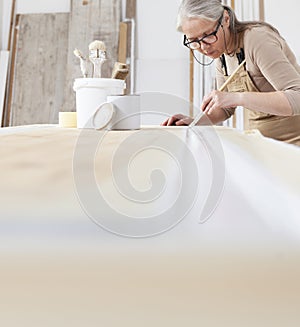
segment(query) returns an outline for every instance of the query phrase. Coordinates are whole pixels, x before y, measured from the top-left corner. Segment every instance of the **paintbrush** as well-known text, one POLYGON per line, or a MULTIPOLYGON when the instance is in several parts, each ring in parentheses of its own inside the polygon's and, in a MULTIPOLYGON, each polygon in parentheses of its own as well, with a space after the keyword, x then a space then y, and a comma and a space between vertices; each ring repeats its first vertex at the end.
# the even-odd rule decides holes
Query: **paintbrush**
POLYGON ((112 78, 117 79, 125 80, 129 72, 128 65, 118 62, 117 61, 114 65, 114 67, 112 73, 112 78))
POLYGON ((96 40, 89 44, 89 58, 90 60, 93 64, 93 77, 96 78, 101 78, 101 71, 103 63, 107 60, 106 57, 106 48, 105 43, 101 41, 96 40))
MULTIPOLYGON (((219 89, 219 91, 224 91, 224 90, 227 86, 233 79, 238 72, 244 65, 246 61, 245 59, 235 70, 224 83, 219 89)), ((189 128, 192 127, 193 127, 198 123, 201 118, 206 112, 207 111, 200 111, 196 116, 192 122, 193 123, 189 124, 189 128)))
POLYGON ((83 55, 80 50, 76 48, 73 52, 76 57, 80 59, 80 66, 83 77, 86 78, 88 77, 88 61, 83 55))

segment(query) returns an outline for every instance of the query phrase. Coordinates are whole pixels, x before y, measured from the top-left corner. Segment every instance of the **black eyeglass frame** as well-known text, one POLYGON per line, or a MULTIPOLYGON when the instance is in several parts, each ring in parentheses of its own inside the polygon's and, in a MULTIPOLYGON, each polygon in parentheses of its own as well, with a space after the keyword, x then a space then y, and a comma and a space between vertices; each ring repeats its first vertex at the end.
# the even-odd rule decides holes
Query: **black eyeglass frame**
POLYGON ((201 42, 202 42, 207 45, 213 44, 217 42, 218 40, 217 34, 219 29, 222 24, 223 17, 223 13, 222 16, 219 18, 217 27, 216 28, 213 32, 205 36, 200 39, 196 39, 191 41, 188 41, 188 39, 186 35, 184 35, 183 45, 192 50, 196 50, 200 48, 201 48, 201 42), (216 40, 214 42, 210 43, 205 41, 205 37, 206 38, 211 36, 215 36, 216 38, 216 40), (189 44, 194 43, 196 43, 195 42, 199 44, 199 48, 195 49, 190 48, 189 44))

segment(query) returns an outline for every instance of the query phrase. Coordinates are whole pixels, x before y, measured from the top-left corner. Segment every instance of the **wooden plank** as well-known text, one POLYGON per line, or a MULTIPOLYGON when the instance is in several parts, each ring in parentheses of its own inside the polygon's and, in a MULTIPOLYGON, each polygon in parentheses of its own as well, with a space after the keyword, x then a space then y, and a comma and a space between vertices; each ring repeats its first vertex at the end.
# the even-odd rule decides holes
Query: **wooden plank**
POLYGON ((126 0, 126 18, 132 19, 131 18, 137 19, 136 18, 136 0, 126 0))
POLYGON ((9 51, 0 51, 0 115, 1 127, 4 114, 3 116, 4 111, 5 95, 6 86, 8 69, 9 57, 9 51))
POLYGON ((15 20, 16 18, 15 14, 16 8, 16 0, 12 0, 11 11, 10 22, 9 35, 7 48, 9 52, 11 49, 13 36, 15 20))
POLYGON ((135 74, 135 67, 132 67, 132 65, 135 65, 135 58, 132 58, 134 52, 134 57, 135 55, 135 48, 132 49, 132 46, 135 47, 135 43, 133 46, 132 43, 132 32, 135 27, 135 25, 133 25, 136 20, 136 0, 126 0, 126 19, 128 19, 127 24, 128 28, 127 29, 127 63, 129 67, 131 74, 127 77, 126 82, 126 94, 133 93, 135 92, 134 82, 135 80, 135 76, 131 76, 135 74))
POLYGON ((15 24, 12 35, 13 35, 11 50, 10 62, 9 65, 9 74, 7 86, 6 85, 5 104, 3 122, 3 126, 6 126, 5 127, 10 125, 11 110, 12 102, 12 95, 14 76, 15 70, 16 54, 17 44, 18 27, 20 15, 16 15, 15 22, 15 24))
POLYGON ((265 11, 264 0, 259 0, 259 19, 260 21, 264 21, 265 19, 265 11))
POLYGON ((118 58, 119 24, 121 20, 121 0, 114 0, 106 1, 94 0, 84 1, 72 0, 71 5, 71 12, 69 30, 69 36, 67 62, 67 75, 65 87, 63 111, 75 111, 75 95, 73 88, 74 79, 82 76, 78 60, 73 53, 75 48, 80 49, 84 55, 88 56, 88 47, 91 42, 97 39, 102 41, 106 44, 108 60, 103 66, 102 73, 102 77, 111 77, 113 67, 118 58))
POLYGON ((190 104, 189 111, 189 115, 190 117, 194 117, 195 116, 194 109, 194 58, 192 50, 190 50, 190 69, 189 80, 190 78, 189 84, 189 88, 190 92, 189 99, 190 104))
POLYGON ((128 23, 122 22, 120 24, 119 36, 118 55, 118 62, 125 63, 126 65, 127 55, 127 35, 128 31, 127 24, 128 23))
POLYGON ((63 89, 65 82, 65 75, 67 48, 69 14, 63 13, 57 14, 28 14, 19 16, 18 31, 14 64, 13 80, 10 123, 11 126, 39 123, 58 123, 58 113, 61 109, 63 102, 63 89))

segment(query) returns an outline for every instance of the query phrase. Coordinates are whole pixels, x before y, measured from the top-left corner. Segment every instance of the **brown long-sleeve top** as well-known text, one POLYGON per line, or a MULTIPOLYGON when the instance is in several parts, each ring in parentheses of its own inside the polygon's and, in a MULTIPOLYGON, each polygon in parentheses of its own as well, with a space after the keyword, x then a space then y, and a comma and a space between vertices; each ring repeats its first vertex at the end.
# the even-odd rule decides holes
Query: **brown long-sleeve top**
MULTIPOLYGON (((287 98, 293 110, 294 114, 300 114, 300 67, 297 63, 295 56, 284 39, 273 30, 266 26, 258 26, 247 30, 244 34, 243 45, 246 62, 246 68, 252 80, 259 91, 264 92, 283 91, 287 98)), ((225 80, 221 65, 221 61, 217 59, 216 66, 216 70, 217 84, 218 88, 223 84, 225 80)), ((231 74, 238 64, 236 55, 232 57, 227 55, 225 56, 229 75, 231 74)))

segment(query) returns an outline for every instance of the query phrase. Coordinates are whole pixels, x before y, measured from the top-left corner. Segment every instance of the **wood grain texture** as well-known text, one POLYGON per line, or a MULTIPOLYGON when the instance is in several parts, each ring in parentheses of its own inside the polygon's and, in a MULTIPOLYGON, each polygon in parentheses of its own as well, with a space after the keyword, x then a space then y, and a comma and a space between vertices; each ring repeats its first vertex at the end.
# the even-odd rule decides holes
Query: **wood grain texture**
POLYGON ((136 18, 136 0, 126 0, 126 18, 136 18))
POLYGON ((9 31, 8 43, 7 48, 9 52, 11 49, 11 45, 13 36, 13 32, 15 20, 16 8, 16 0, 12 0, 11 7, 10 25, 9 30, 9 31))
POLYGON ((127 35, 128 31, 127 24, 123 22, 120 23, 119 37, 118 56, 118 61, 125 64, 126 63, 127 55, 127 35))
POLYGON ((63 93, 66 65, 69 14, 61 13, 57 14, 28 14, 19 16, 18 30, 15 55, 13 81, 11 92, 12 96, 10 115, 10 125, 12 126, 39 123, 56 123, 58 120, 58 113, 61 109, 63 102, 63 93))
POLYGON ((135 69, 131 67, 132 63, 132 55, 133 51, 135 54, 135 49, 132 49, 132 34, 134 26, 131 20, 136 20, 136 0, 126 0, 126 10, 127 28, 127 59, 126 63, 127 63, 131 72, 128 76, 126 80, 126 87, 125 94, 129 94, 132 92, 130 91, 135 92, 134 82, 135 76, 131 76, 135 69))
POLYGON ((106 1, 102 0, 90 0, 84 4, 82 1, 72 0, 71 5, 71 12, 69 30, 69 37, 67 61, 67 74, 65 88, 64 102, 63 111, 75 111, 75 93, 73 89, 74 78, 82 77, 78 60, 73 53, 74 49, 77 48, 81 50, 85 56, 88 56, 88 47, 91 42, 95 40, 101 40, 106 44, 108 60, 103 66, 102 71, 102 77, 111 77, 113 66, 118 58, 119 24, 121 20, 121 0, 112 0, 106 1))
POLYGON ((189 104, 190 102, 189 111, 189 115, 190 117, 194 117, 195 116, 194 111, 194 58, 192 50, 190 50, 189 57, 189 65, 190 69, 189 74, 189 104))
POLYGON ((5 100, 3 119, 2 122, 3 122, 3 126, 6 127, 10 125, 10 121, 12 102, 12 97, 13 85, 15 68, 16 56, 17 43, 18 27, 20 15, 16 15, 14 29, 13 27, 12 35, 11 48, 10 59, 8 75, 8 79, 6 87, 5 100))
POLYGON ((259 20, 261 21, 265 21, 265 11, 264 0, 259 0, 259 20))

